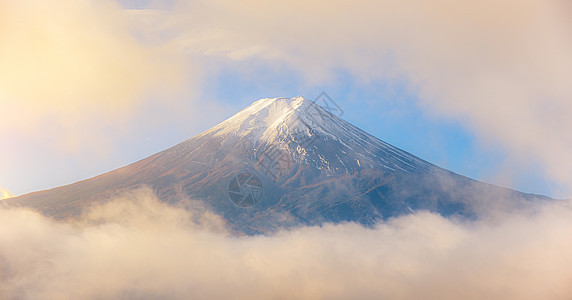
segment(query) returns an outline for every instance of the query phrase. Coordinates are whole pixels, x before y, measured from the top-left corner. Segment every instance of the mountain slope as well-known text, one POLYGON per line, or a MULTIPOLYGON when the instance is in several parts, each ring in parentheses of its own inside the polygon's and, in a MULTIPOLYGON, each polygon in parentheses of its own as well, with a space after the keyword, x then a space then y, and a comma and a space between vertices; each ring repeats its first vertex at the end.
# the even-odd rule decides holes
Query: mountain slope
POLYGON ((518 206, 529 200, 547 198, 518 192, 475 181, 440 168, 380 140, 328 112, 313 102, 300 97, 259 100, 230 118, 203 133, 166 150, 123 168, 71 185, 26 195, 11 199, 10 204, 31 207, 56 218, 70 218, 80 213, 88 206, 106 201, 121 192, 144 185, 152 187, 161 200, 174 204, 190 199, 202 201, 215 212, 223 216, 232 228, 245 233, 267 232, 281 227, 328 222, 354 221, 369 225, 377 220, 421 210, 429 210, 445 215, 457 215, 473 218, 504 206, 518 206))

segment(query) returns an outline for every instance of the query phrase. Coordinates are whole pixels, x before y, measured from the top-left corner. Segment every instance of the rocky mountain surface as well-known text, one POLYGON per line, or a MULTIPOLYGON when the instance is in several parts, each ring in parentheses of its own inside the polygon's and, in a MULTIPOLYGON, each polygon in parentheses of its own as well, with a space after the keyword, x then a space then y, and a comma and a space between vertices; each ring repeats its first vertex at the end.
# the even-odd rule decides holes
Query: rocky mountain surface
POLYGON ((10 199, 8 204, 30 207, 58 219, 73 218, 91 205, 102 203, 125 191, 143 186, 151 187, 161 200, 175 205, 185 201, 200 201, 210 209, 224 217, 233 230, 249 234, 264 233, 291 226, 351 221, 371 225, 379 220, 423 210, 436 212, 442 215, 475 218, 505 207, 517 207, 528 201, 549 199, 542 196, 526 194, 473 180, 438 167, 411 154, 390 145, 350 124, 311 100, 296 96, 295 98, 261 99, 220 124, 171 148, 127 166, 90 179, 54 189, 33 193, 10 199))

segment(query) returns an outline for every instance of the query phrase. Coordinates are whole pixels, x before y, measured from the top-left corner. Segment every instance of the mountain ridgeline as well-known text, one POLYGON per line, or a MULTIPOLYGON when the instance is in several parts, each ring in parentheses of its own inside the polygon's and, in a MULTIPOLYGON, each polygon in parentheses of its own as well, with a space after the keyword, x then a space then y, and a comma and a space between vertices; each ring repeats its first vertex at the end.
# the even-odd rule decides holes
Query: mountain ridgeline
POLYGON ((465 218, 478 218, 500 209, 508 209, 525 205, 529 201, 550 199, 542 196, 526 194, 473 180, 438 167, 376 138, 352 125, 313 102, 302 97, 288 98, 260 99, 220 124, 171 148, 127 166, 90 179, 54 189, 33 193, 10 199, 7 204, 30 207, 57 219, 73 218, 92 205, 102 204, 122 192, 148 185, 156 192, 160 200, 174 205, 187 201, 200 201, 214 212, 222 216, 233 230, 248 234, 267 233, 282 228, 303 225, 317 225, 329 222, 356 222, 369 226, 380 220, 420 211, 431 211, 446 216, 454 215, 465 218))

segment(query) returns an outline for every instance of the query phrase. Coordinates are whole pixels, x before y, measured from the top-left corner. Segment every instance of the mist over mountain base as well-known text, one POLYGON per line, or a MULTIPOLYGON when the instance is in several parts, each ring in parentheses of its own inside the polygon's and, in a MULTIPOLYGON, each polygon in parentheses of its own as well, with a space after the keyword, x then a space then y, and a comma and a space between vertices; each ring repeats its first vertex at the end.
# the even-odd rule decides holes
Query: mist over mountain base
POLYGON ((569 299, 572 295, 570 284, 572 277, 572 204, 566 201, 543 203, 491 220, 471 221, 447 218, 428 212, 420 212, 379 222, 369 228, 355 223, 327 224, 320 226, 301 226, 269 235, 240 236, 229 230, 224 219, 193 200, 176 207, 160 202, 150 189, 141 189, 124 194, 103 205, 94 207, 77 219, 67 222, 56 221, 26 209, 2 208, 0 213, 0 299, 114 299, 265 298, 340 299, 355 298, 428 299, 569 299))

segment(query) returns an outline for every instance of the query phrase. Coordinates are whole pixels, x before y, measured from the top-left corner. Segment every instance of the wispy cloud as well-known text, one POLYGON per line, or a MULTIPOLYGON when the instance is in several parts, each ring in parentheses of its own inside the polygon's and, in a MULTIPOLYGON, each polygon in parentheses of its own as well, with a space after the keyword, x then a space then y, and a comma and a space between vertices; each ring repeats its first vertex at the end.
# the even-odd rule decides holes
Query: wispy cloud
POLYGON ((127 132, 136 126, 125 117, 146 106, 145 118, 159 123, 163 120, 188 119, 188 111, 175 118, 173 112, 189 106, 205 81, 218 78, 226 67, 235 66, 247 78, 260 69, 270 72, 280 72, 284 66, 300 75, 305 85, 334 83, 340 70, 346 72, 359 82, 407 82, 409 87, 419 98, 422 109, 460 121, 480 135, 482 141, 493 142, 505 148, 511 160, 506 165, 508 169, 534 160, 554 179, 568 186, 572 181, 572 162, 568 155, 572 150, 572 140, 567 133, 572 129, 571 83, 572 57, 571 7, 567 0, 547 0, 461 2, 452 0, 420 1, 411 0, 307 1, 296 0, 276 3, 258 0, 251 0, 246 4, 228 0, 196 1, 150 2, 150 9, 126 10, 113 1, 61 0, 56 3, 26 2, 1 2, 0 61, 0 108, 5 113, 0 120, 0 138, 7 139, 18 133, 31 139, 52 134, 51 141, 67 152, 104 148, 114 142, 108 132, 120 129, 127 132), (169 105, 148 105, 149 98, 170 99, 169 105), (156 106, 177 108, 158 114, 148 113, 156 106), (184 89, 184 96, 176 95, 178 89, 184 89))
POLYGON ((18 133, 31 138, 38 137, 38 132, 45 134, 54 134, 53 141, 65 151, 83 150, 100 146, 105 139, 105 134, 96 131, 96 124, 103 128, 110 123, 119 124, 130 116, 158 90, 176 92, 181 83, 182 73, 175 55, 163 52, 161 48, 145 45, 130 34, 125 12, 112 1, 75 1, 61 0, 56 2, 28 1, 1 1, 0 9, 0 109, 3 113, 0 119, 0 138, 18 133), (48 133, 50 127, 58 129, 48 133))
MULTIPOLYGON (((346 70, 361 82, 390 81, 406 81, 419 98, 421 107, 436 114, 456 119, 477 132, 483 141, 496 143, 507 150, 511 159, 520 164, 531 159, 540 163, 551 177, 565 184, 572 183, 572 162, 568 155, 572 150, 572 140, 567 133, 572 129, 572 90, 572 35, 570 23, 572 9, 567 1, 554 0, 496 1, 462 2, 450 0, 424 1, 409 0, 405 1, 291 1, 276 3, 253 0, 246 5, 235 1, 216 0, 205 2, 178 1, 168 9, 140 13, 162 26, 151 26, 154 32, 161 32, 166 45, 190 55, 211 57, 213 65, 239 60, 254 59, 265 61, 267 67, 285 65, 298 71, 309 85, 334 81, 338 70, 346 70)), ((514 167, 512 160, 507 166, 514 167)))

